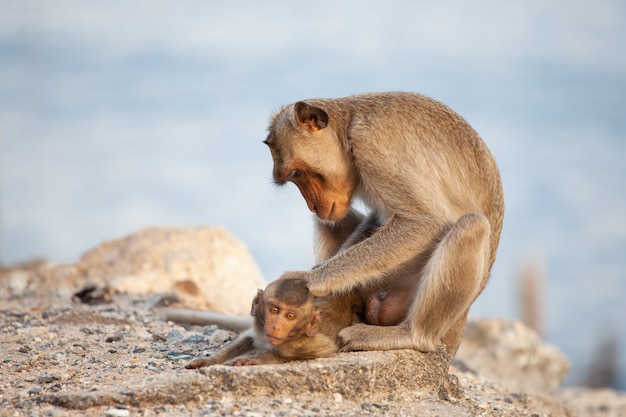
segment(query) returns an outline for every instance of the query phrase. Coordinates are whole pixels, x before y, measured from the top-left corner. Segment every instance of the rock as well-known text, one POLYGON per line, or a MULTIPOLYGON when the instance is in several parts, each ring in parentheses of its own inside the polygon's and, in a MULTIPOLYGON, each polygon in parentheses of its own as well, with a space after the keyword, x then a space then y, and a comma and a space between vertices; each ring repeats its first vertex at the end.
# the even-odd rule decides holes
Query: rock
POLYGON ((626 416, 626 393, 616 391, 609 389, 587 389, 570 387, 559 391, 556 395, 566 407, 580 416, 604 417, 621 416, 626 416))
MULTIPOLYGON (((183 365, 198 352, 212 353, 236 333, 200 324, 182 326, 164 318, 154 306, 183 302, 209 306, 211 285, 222 290, 246 268, 230 267, 230 273, 215 265, 237 251, 208 250, 215 246, 228 246, 229 237, 218 244, 220 229, 200 228, 192 229, 151 229, 100 246, 73 265, 48 265, 29 272, 0 269, 0 335, 4 347, 0 388, 0 410, 18 410, 19 415, 237 415, 241 416, 276 415, 352 416, 356 415, 485 416, 511 417, 588 415, 606 417, 625 414, 626 394, 612 391, 566 390, 531 393, 539 388, 556 386, 568 364, 559 352, 542 342, 537 334, 510 320, 471 321, 455 368, 449 366, 449 357, 443 352, 422 353, 409 350, 341 353, 337 357, 275 365, 240 367, 216 366, 199 370, 186 370, 183 365), (96 286, 85 293, 91 302, 72 301, 72 295, 91 282, 96 286), (113 288, 111 304, 106 296, 93 298, 98 288, 113 288), (136 292, 122 288, 121 283, 137 285, 136 292), (150 281, 146 290, 141 286, 158 275, 164 283, 150 281), (202 275, 207 271, 213 274, 210 279, 202 275)), ((228 299, 241 299, 245 316, 251 299, 243 290, 234 287, 228 299)), ((262 287, 265 283, 251 284, 249 279, 244 288, 262 287)))
POLYGON ((107 416, 116 417, 125 417, 130 415, 129 409, 125 409, 113 408, 105 411, 105 415, 107 416))
POLYGON ((80 356, 84 356, 84 349, 82 346, 78 345, 73 345, 71 349, 74 354, 80 356))
POLYGON ((555 347, 542 341, 538 333, 518 321, 501 319, 468 320, 463 340, 455 358, 480 374, 502 382, 510 389, 523 392, 540 392, 558 387, 570 368, 570 364, 566 357, 555 347))
POLYGON ((449 356, 442 351, 427 353, 408 350, 345 353, 333 358, 295 362, 283 365, 230 367, 221 365, 203 368, 198 371, 187 371, 177 375, 166 375, 150 378, 149 383, 129 380, 127 386, 110 386, 98 391, 47 394, 41 397, 42 401, 72 409, 83 409, 113 403, 138 406, 142 404, 166 404, 175 399, 176 403, 184 403, 201 397, 219 399, 227 393, 238 399, 245 397, 298 397, 305 393, 330 396, 333 402, 356 401, 363 398, 382 401, 389 397, 389 393, 409 395, 416 390, 436 393, 444 386, 456 397, 462 397, 462 391, 455 378, 448 376, 449 356))
POLYGON ((41 284, 55 291, 63 291, 82 294, 84 287, 95 286, 88 294, 102 287, 118 291, 145 295, 152 294, 176 294, 185 306, 213 310, 228 314, 248 316, 250 303, 258 288, 264 288, 266 284, 258 267, 245 247, 223 228, 205 226, 185 228, 148 228, 125 237, 105 242, 83 255, 79 262, 71 265, 59 265, 43 267, 39 272, 43 277, 41 284))
POLYGON ((422 353, 409 350, 379 352, 356 352, 339 354, 337 357, 275 365, 241 367, 215 366, 194 371, 171 372, 140 379, 127 379, 123 383, 102 385, 96 390, 76 390, 41 394, 36 400, 42 404, 50 404, 73 410, 100 409, 107 406, 161 410, 173 415, 184 406, 194 407, 212 415, 263 415, 318 415, 322 416, 349 415, 416 415, 431 417, 444 415, 465 416, 479 415, 504 417, 542 415, 565 417, 570 415, 563 407, 549 400, 524 394, 509 394, 502 386, 468 373, 448 374, 449 357, 443 352, 422 353), (441 390, 451 394, 442 400, 441 390))

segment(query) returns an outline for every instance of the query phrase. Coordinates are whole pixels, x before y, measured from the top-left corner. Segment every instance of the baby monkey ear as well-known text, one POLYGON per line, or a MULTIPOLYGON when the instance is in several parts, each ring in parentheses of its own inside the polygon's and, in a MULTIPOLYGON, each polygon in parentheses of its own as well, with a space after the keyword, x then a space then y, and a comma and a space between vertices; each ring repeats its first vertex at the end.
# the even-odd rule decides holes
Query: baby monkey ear
POLYGON ((328 126, 329 115, 323 109, 308 104, 301 101, 294 104, 294 111, 297 123, 302 127, 308 128, 311 133, 314 133, 328 126))
POLYGON ((311 337, 315 335, 318 331, 321 319, 319 310, 315 310, 312 314, 310 323, 309 323, 304 331, 305 335, 309 337, 311 337))
POLYGON ((258 308, 259 303, 262 298, 264 293, 262 289, 257 289, 257 293, 252 302, 250 314, 252 316, 256 316, 257 306, 258 308))

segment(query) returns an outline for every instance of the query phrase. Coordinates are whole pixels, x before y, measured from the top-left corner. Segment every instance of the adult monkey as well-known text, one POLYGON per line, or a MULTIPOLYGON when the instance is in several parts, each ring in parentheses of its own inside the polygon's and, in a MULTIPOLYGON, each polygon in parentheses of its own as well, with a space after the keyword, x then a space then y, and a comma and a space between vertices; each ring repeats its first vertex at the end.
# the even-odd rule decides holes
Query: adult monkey
POLYGON ((310 210, 317 215, 318 265, 311 271, 287 272, 281 277, 304 278, 314 295, 342 294, 354 289, 373 293, 376 306, 368 305, 368 310, 395 305, 396 310, 389 319, 376 321, 387 326, 356 324, 340 331, 344 350, 384 350, 408 348, 432 352, 442 341, 451 355, 455 354, 460 343, 470 306, 485 286, 496 255, 501 230, 504 206, 500 176, 493 157, 482 140, 466 121, 443 104, 419 94, 395 92, 365 94, 336 99, 305 100, 282 108, 273 115, 265 143, 269 146, 274 163, 273 178, 279 186, 291 181, 298 187, 310 210), (352 208, 353 199, 360 199, 370 210, 365 216, 352 208))

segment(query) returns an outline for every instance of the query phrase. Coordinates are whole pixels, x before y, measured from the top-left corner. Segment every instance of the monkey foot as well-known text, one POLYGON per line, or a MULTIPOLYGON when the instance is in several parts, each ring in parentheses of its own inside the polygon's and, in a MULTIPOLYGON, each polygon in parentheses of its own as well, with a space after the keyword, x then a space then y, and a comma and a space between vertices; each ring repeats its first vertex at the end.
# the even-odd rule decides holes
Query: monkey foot
POLYGON ((356 324, 341 330, 338 337, 341 352, 354 351, 385 350, 406 349, 413 349, 425 352, 436 350, 438 343, 419 345, 415 343, 407 327, 402 325, 394 326, 375 326, 363 324, 356 324))

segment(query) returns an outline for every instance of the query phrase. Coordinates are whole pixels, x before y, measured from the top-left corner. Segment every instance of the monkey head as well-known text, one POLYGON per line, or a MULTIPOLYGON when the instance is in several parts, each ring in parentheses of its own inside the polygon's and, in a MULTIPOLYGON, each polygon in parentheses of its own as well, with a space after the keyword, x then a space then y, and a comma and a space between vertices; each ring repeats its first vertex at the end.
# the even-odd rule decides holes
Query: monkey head
POLYGON ((267 342, 276 348, 292 339, 304 336, 311 337, 318 331, 320 317, 319 311, 315 310, 314 298, 307 286, 305 281, 301 279, 280 279, 269 284, 265 291, 259 290, 253 302, 251 312, 255 317, 256 326, 263 334, 267 342))
POLYGON ((310 103, 302 101, 283 108, 272 116, 267 139, 263 142, 269 146, 274 165, 273 176, 276 184, 283 185, 287 182, 293 182, 299 189, 309 209, 322 220, 337 221, 343 219, 349 211, 353 195, 358 183, 358 177, 345 143, 337 134, 333 127, 333 121, 327 111, 310 103))

